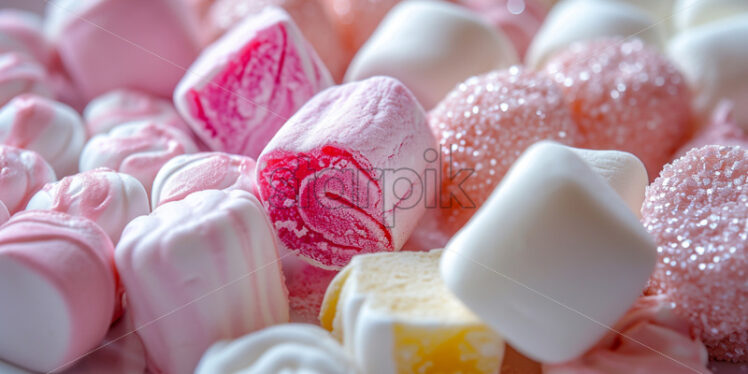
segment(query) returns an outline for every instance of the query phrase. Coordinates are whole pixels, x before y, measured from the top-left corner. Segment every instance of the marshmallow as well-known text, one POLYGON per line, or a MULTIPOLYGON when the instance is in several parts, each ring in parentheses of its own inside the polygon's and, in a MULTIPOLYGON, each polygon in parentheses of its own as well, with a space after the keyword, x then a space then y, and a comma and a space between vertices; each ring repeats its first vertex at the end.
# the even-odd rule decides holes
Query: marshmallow
POLYGON ((400 80, 411 90, 422 105, 427 109, 434 107, 454 86, 470 76, 509 66, 518 62, 517 53, 507 37, 467 9, 451 4, 425 0, 409 0, 398 5, 390 11, 370 39, 355 56, 346 73, 346 81, 354 81, 378 75, 391 76, 400 80))
POLYGON ((227 190, 244 190, 257 196, 255 177, 256 163, 254 159, 244 156, 234 155, 218 152, 205 152, 178 156, 165 163, 156 176, 152 187, 151 204, 154 209, 164 203, 183 199, 188 195, 194 192, 210 189, 227 190))
POLYGON ((124 87, 140 90, 164 97, 169 97, 185 70, 198 54, 199 45, 192 20, 175 0, 48 0, 45 32, 54 44, 67 71, 85 99, 90 100, 111 90, 124 87))
POLYGON ((319 313, 327 287, 338 272, 337 270, 329 270, 318 267, 309 263, 303 259, 295 255, 282 246, 280 250, 285 283, 289 293, 290 321, 313 324, 319 325, 319 313))
POLYGON ((47 79, 47 75, 44 67, 27 55, 15 52, 0 54, 0 106, 4 105, 15 97, 25 93, 31 93, 46 97, 52 97, 52 89, 48 86, 47 79))
POLYGON ((427 123, 425 112, 407 88, 392 77, 377 77, 331 88, 317 95, 286 123, 266 147, 258 160, 257 182, 261 198, 282 242, 290 249, 318 266, 333 269, 340 269, 356 254, 383 251, 396 251, 401 248, 414 228, 436 188, 426 188, 424 180, 428 166, 427 153, 436 153, 436 142, 427 123))
POLYGON ((180 374, 193 373, 202 353, 216 341, 235 338, 270 325, 288 322, 288 300, 283 281, 275 236, 261 205, 255 197, 243 191, 228 192, 209 190, 194 193, 182 200, 162 205, 147 216, 138 217, 127 226, 117 247, 115 259, 127 296, 129 311, 149 357, 149 368, 153 372, 180 374))
POLYGON ((12 214, 24 209, 31 197, 47 183, 53 182, 57 180, 53 168, 40 156, 35 152, 2 145, 0 145, 0 180, 0 201, 2 201, 10 213, 12 214))
POLYGON ((528 50, 525 60, 526 65, 533 68, 542 67, 550 56, 574 42, 602 37, 628 37, 633 35, 661 50, 665 44, 665 33, 661 26, 646 12, 634 6, 623 2, 608 1, 570 0, 556 5, 548 15, 543 25, 537 33, 528 50))
POLYGON ((0 225, 1 225, 8 221, 10 217, 10 214, 5 204, 0 201, 0 225))
POLYGON ((112 318, 115 304, 116 277, 113 265, 113 246, 104 232, 90 220, 57 212, 35 211, 18 213, 0 229, 0 338, 0 359, 34 371, 50 372, 59 370, 71 364, 96 346, 106 333, 112 318))
POLYGON ((735 119, 742 128, 748 130, 748 86, 744 84, 748 77, 748 51, 743 42, 748 36, 748 13, 727 19, 717 23, 712 23, 688 30, 679 34, 670 41, 667 52, 670 58, 685 76, 694 93, 693 107, 705 120, 721 99, 729 99, 736 103, 735 110, 735 119))
POLYGON ((151 120, 158 123, 174 127, 190 134, 191 130, 183 121, 169 101, 151 95, 147 93, 126 89, 111 91, 92 100, 85 108, 83 115, 89 136, 107 132, 117 126, 128 122, 142 120, 151 120))
POLYGON ((676 0, 673 11, 674 23, 678 31, 687 31, 688 29, 715 22, 719 22, 725 19, 738 15, 748 13, 748 2, 741 0, 676 0))
POLYGON ((446 288, 439 275, 439 261, 442 251, 435 250, 427 253, 408 252, 372 254, 354 257, 350 264, 339 273, 328 288, 320 315, 321 325, 342 340, 347 350, 352 353, 364 373, 423 373, 427 372, 454 373, 497 373, 501 364, 504 347, 504 341, 485 324, 481 322, 458 300, 446 288))
POLYGON ((81 172, 102 167, 109 168, 116 171, 132 175, 142 183, 149 195, 154 180, 159 170, 167 161, 179 155, 197 152, 197 147, 188 135, 177 129, 148 120, 127 123, 114 128, 107 133, 96 135, 86 144, 81 154, 79 166, 81 172))
POLYGON ((27 54, 32 57, 42 65, 46 65, 50 60, 52 52, 51 48, 44 35, 42 29, 42 21, 39 15, 33 13, 12 9, 2 9, 0 12, 0 53, 12 52, 13 51, 27 54))
POLYGON ((569 148, 573 151, 595 172, 602 177, 613 189, 632 211, 637 217, 641 216, 640 212, 642 204, 644 200, 645 191, 649 180, 646 169, 641 161, 631 153, 612 150, 590 150, 578 148, 569 148))
POLYGON ((324 330, 316 326, 305 324, 286 324, 267 328, 230 342, 220 342, 215 344, 204 354, 195 374, 231 374, 239 372, 249 374, 278 373, 333 374, 354 374, 359 372, 350 358, 338 343, 324 330))
POLYGON ((213 150, 246 155, 255 158, 278 130, 303 104, 318 92, 333 83, 329 73, 286 12, 276 7, 268 7, 261 12, 247 18, 204 51, 182 79, 174 93, 174 100, 178 110, 199 137, 213 150))
POLYGON ((131 220, 138 216, 150 213, 148 198, 142 184, 132 176, 102 168, 84 172, 67 177, 55 183, 50 183, 45 186, 30 199, 26 210, 52 210, 85 217, 97 223, 109 236, 113 243, 117 243, 124 228, 131 220))
POLYGON ((35 95, 22 95, 13 99, 0 110, 0 143, 11 146, 30 150, 38 152, 53 168, 57 176, 62 177, 72 174, 76 172, 78 159, 86 139, 85 128, 79 115, 71 108, 64 104, 35 95))
POLYGON ((296 0, 256 0, 252 1, 240 0, 216 0, 215 4, 211 7, 209 17, 211 26, 224 33, 245 18, 262 10, 266 7, 273 5, 281 7, 288 12, 303 34, 318 54, 337 82, 341 80, 352 54, 344 48, 342 41, 330 19, 328 18, 320 1, 296 0))
POLYGON ((653 240, 614 190, 573 151, 553 143, 540 143, 530 147, 512 167, 494 193, 473 218, 448 244, 441 262, 441 273, 447 287, 474 312, 504 337, 514 348, 531 358, 546 363, 557 363, 576 358, 594 345, 625 312, 641 293, 654 268, 657 254, 653 240))

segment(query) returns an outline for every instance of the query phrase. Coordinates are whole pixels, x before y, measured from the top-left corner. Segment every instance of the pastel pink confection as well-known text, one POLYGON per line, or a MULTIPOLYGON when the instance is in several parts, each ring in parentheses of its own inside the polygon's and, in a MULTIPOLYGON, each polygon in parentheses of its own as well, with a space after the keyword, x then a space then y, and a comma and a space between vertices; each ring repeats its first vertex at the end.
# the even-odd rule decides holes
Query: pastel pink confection
POLYGON ((70 106, 81 113, 89 102, 83 95, 75 84, 62 64, 58 53, 54 52, 50 63, 47 67, 48 71, 48 81, 52 91, 56 100, 70 106))
POLYGON ((31 211, 15 214, 0 230, 0 337, 0 359, 33 371, 50 372, 61 370, 95 347, 105 335, 112 319, 115 304, 116 276, 113 261, 113 246, 106 234, 94 223, 88 219, 50 211, 31 211))
POLYGON ((531 145, 541 140, 554 140, 567 145, 578 146, 584 143, 584 135, 580 132, 564 102, 561 88, 547 75, 515 66, 508 69, 496 71, 468 79, 453 89, 429 114, 430 125, 440 144, 440 179, 440 204, 443 227, 446 233, 452 235, 463 226, 490 195, 513 163, 531 145))
POLYGON ((324 269, 311 264, 290 252, 285 248, 281 247, 280 251, 284 276, 289 295, 290 318, 291 322, 306 323, 319 325, 319 315, 326 290, 338 271, 324 269))
POLYGON ((138 216, 150 213, 150 209, 148 197, 144 188, 140 182, 132 176, 104 168, 100 168, 66 177, 57 182, 47 184, 30 199, 26 210, 52 210, 89 218, 100 226, 109 236, 113 243, 117 243, 124 228, 131 220, 138 216))
POLYGON ((206 152, 187 155, 177 156, 166 163, 159 171, 154 181, 151 198, 151 204, 154 209, 162 204, 183 199, 188 195, 194 192, 210 189, 227 190, 243 190, 258 196, 255 179, 256 169, 256 161, 249 157, 216 152, 206 152))
POLYGON ((45 32, 52 41, 67 71, 85 99, 89 100, 114 89, 125 87, 141 90, 162 97, 170 97, 184 70, 197 56, 199 48, 194 21, 177 0, 54 0, 48 2, 45 23, 45 32))
POLYGON ((4 105, 17 96, 26 93, 31 93, 46 97, 52 97, 52 90, 47 81, 47 74, 43 65, 37 62, 24 53, 12 52, 0 54, 0 106, 4 105))
POLYGON ((344 48, 349 51, 352 55, 367 41, 385 16, 401 0, 318 0, 321 1, 328 15, 337 29, 338 33, 342 39, 344 48))
POLYGON ((614 332, 609 333, 594 347, 582 356, 570 362, 543 366, 543 374, 671 374, 694 373, 711 374, 707 367, 708 355, 705 347, 697 337, 691 335, 688 323, 673 313, 673 309, 667 298, 662 295, 641 297, 613 328, 614 332))
POLYGON ((152 184, 160 168, 169 160, 180 155, 197 152, 198 148, 188 135, 175 128, 148 120, 143 120, 124 124, 117 126, 106 133, 96 135, 86 144, 81 155, 79 165, 80 171, 92 170, 97 168, 104 167, 120 172, 132 175, 141 182, 150 196, 152 184))
POLYGON ((288 322, 289 316, 287 291, 284 285, 275 235, 259 201, 248 192, 208 190, 194 193, 182 200, 161 205, 149 215, 136 218, 126 228, 116 250, 116 264, 125 285, 128 309, 147 352, 150 371, 154 373, 185 374, 193 373, 203 352, 216 341, 235 338, 271 325, 288 322))
POLYGON ((75 365, 64 372, 64 374, 146 374, 146 356, 144 347, 136 333, 130 317, 127 312, 119 321, 112 325, 106 336, 97 346, 96 351, 92 352, 79 361, 75 365))
POLYGON ((0 200, 0 225, 1 225, 8 221, 10 217, 10 214, 7 208, 4 203, 0 200))
POLYGON ((445 225, 442 219, 441 211, 436 207, 429 207, 421 218, 407 241, 402 248, 403 251, 428 251, 435 249, 444 248, 451 237, 450 231, 445 225))
POLYGON ((0 143, 19 148, 32 150, 40 154, 53 168, 57 176, 62 177, 75 173, 78 169, 78 160, 86 140, 85 129, 81 118, 76 111, 64 104, 43 97, 30 94, 25 94, 15 98, 0 109, 0 143))
POLYGON ((734 116, 734 103, 728 100, 724 100, 717 106, 712 115, 710 122, 697 132, 691 140, 676 153, 676 157, 680 157, 693 148, 699 148, 708 145, 741 146, 745 149, 748 149, 748 135, 737 123, 734 116))
POLYGON ((258 160, 258 186, 262 200, 282 242, 295 253, 320 267, 339 270, 356 254, 399 250, 408 238, 425 209, 425 202, 433 199, 433 188, 426 188, 423 183, 428 165, 426 152, 436 153, 436 142, 429 129, 424 110, 409 90, 394 78, 376 77, 331 88, 317 95, 286 123, 267 146, 258 160))
POLYGON ((42 30, 42 20, 40 16, 34 13, 8 8, 0 10, 0 53, 15 52, 25 53, 32 57, 42 65, 48 64, 52 53, 51 48, 42 30))
POLYGON ((651 178, 657 175, 662 167, 691 134, 691 122, 690 92, 684 77, 660 52, 638 39, 605 38, 575 43, 549 59, 545 70, 563 88, 569 108, 582 133, 587 137, 586 149, 614 149, 633 153, 644 163, 651 178))
POLYGON ((712 358, 725 361, 748 362, 748 288, 745 283, 748 278, 748 174, 748 148, 711 145, 691 150, 682 157, 665 166, 660 175, 646 190, 646 199, 642 209, 643 224, 657 241, 659 259, 650 283, 649 292, 664 294, 675 306, 675 312, 689 322, 706 345, 712 358))
POLYGON ((509 37, 517 51, 521 60, 523 60, 526 52, 534 36, 542 24, 546 16, 547 12, 546 7, 535 0, 458 0, 459 3, 475 11, 491 24, 503 32, 509 37))
POLYGON ((239 0, 216 0, 210 11, 210 21, 214 28, 220 32, 224 32, 231 28, 249 15, 257 13, 268 6, 279 6, 288 12, 303 34, 313 47, 329 70, 336 81, 341 81, 349 62, 353 55, 343 47, 342 41, 331 21, 328 17, 320 1, 298 0, 257 0, 253 1, 239 0))
POLYGON ((118 89, 99 96, 90 102, 85 108, 83 115, 89 136, 107 132, 116 126, 129 122, 141 120, 149 120, 176 128, 188 134, 193 133, 176 111, 171 102, 144 92, 127 89, 118 89))
POLYGON ((270 6, 258 13, 248 17, 204 51, 187 72, 174 93, 174 100, 179 111, 194 131, 212 150, 245 155, 256 158, 270 139, 294 112, 318 92, 332 84, 329 73, 287 13, 279 8, 270 6))
POLYGON ((38 153, 8 146, 0 145, 0 199, 12 214, 24 209, 32 196, 46 184, 57 180, 53 169, 38 153))

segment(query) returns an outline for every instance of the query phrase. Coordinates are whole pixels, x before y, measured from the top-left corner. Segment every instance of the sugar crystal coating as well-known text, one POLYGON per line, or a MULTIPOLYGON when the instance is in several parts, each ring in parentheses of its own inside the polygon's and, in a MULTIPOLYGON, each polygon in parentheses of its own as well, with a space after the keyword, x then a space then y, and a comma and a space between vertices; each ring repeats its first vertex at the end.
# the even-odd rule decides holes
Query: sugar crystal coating
POLYGON ((527 147, 540 140, 553 140, 570 145, 579 145, 584 142, 572 119, 570 112, 565 106, 561 90, 552 80, 543 73, 527 71, 515 66, 505 70, 496 71, 480 76, 473 77, 458 85, 430 114, 429 123, 440 144, 442 161, 441 205, 445 222, 455 231, 465 223, 487 198, 512 164, 527 147), (458 191, 460 186, 464 194, 458 191))
POLYGON ((576 43, 550 59, 545 69, 563 89, 572 115, 587 139, 586 148, 623 150, 633 153, 643 161, 650 176, 655 176, 690 133, 690 93, 684 78, 673 65, 654 49, 638 39, 605 38, 576 43))
POLYGON ((748 150, 743 148, 711 145, 691 150, 682 157, 665 166, 659 177, 648 187, 642 213, 644 225, 657 241, 659 258, 650 286, 650 292, 666 294, 675 305, 675 312, 689 320, 707 346, 712 358, 731 361, 748 361, 748 245, 748 190, 746 186, 748 173, 748 150))

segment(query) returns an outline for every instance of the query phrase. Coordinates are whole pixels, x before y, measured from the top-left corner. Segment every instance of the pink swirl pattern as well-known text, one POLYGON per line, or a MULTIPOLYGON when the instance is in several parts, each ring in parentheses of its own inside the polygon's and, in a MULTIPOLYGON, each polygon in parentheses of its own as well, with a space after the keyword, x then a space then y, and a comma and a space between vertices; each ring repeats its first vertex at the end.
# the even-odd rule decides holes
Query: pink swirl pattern
POLYGON ((0 54, 10 52, 16 52, 25 53, 32 57, 42 65, 46 65, 50 60, 52 53, 52 48, 42 32, 42 21, 39 15, 33 13, 9 8, 0 10, 0 50, 0 54))
POLYGON ((8 146, 0 145, 0 199, 7 208, 8 212, 12 214, 24 209, 31 197, 47 183, 56 181, 55 173, 51 166, 36 152, 21 149, 8 146))
POLYGON ((32 93, 47 97, 52 97, 52 90, 47 83, 47 74, 43 66, 24 53, 12 52, 0 54, 0 106, 4 105, 9 102, 12 98, 25 93, 32 93))

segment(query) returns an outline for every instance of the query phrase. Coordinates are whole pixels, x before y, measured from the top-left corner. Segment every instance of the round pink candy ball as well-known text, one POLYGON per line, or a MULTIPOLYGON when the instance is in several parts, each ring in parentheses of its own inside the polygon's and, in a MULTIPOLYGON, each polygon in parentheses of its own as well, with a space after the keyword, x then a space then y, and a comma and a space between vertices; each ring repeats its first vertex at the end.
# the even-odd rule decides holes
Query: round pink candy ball
POLYGON ((689 151, 682 157, 665 166, 660 175, 647 189, 645 202, 642 209, 643 223, 657 241, 659 258, 650 285, 650 292, 666 294, 675 306, 675 312, 687 319, 706 345, 712 358, 730 361, 748 361, 748 148, 711 145, 689 151))

